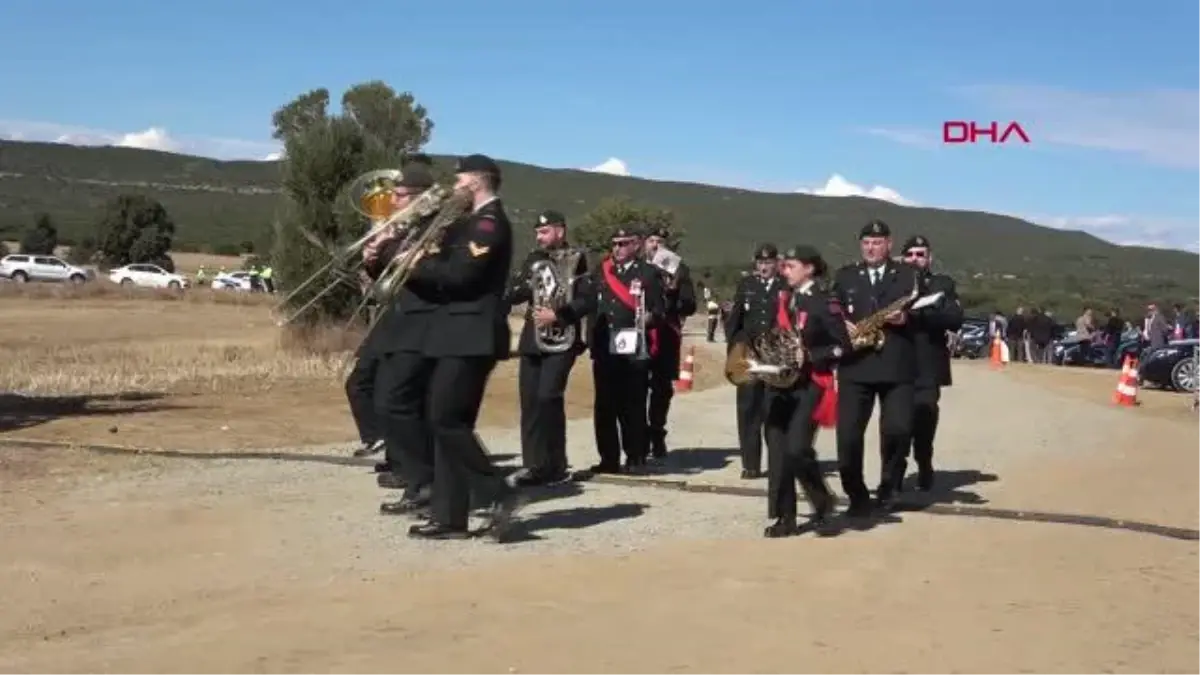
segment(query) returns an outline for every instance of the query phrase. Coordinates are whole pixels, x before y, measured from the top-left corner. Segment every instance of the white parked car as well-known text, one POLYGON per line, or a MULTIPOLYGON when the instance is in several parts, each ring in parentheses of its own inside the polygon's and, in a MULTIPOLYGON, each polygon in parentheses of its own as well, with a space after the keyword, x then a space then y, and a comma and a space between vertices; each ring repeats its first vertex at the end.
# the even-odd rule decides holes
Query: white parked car
POLYGON ((169 272, 156 265, 150 264, 131 264, 110 270, 109 278, 112 282, 125 286, 134 286, 152 288, 163 288, 180 289, 188 287, 189 283, 187 279, 181 275, 169 272))
POLYGON ((212 290, 227 290, 248 291, 252 290, 249 271, 236 271, 234 272, 223 272, 216 275, 211 283, 212 290))
POLYGON ((31 281, 84 283, 89 277, 87 270, 69 264, 54 256, 47 256, 20 254, 12 254, 0 259, 0 276, 19 283, 31 281))

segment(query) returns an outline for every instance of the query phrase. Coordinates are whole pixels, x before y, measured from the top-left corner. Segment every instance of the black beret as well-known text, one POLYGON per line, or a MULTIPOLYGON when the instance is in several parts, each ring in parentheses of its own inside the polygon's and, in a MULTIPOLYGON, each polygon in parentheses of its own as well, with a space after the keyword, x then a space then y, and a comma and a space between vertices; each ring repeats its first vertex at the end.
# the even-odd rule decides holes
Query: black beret
POLYGON ((924 235, 916 235, 906 240, 901 250, 906 251, 915 248, 924 248, 929 249, 931 246, 929 241, 924 235))
POLYGON ((619 239, 626 239, 634 237, 639 237, 643 236, 642 232, 638 227, 631 225, 617 226, 613 231, 610 238, 614 240, 619 239))
POLYGON ((859 239, 870 237, 891 237, 890 227, 882 220, 872 219, 860 230, 859 239))
POLYGON ((778 256, 778 249, 774 244, 766 243, 757 248, 754 255, 754 260, 758 261, 763 260, 775 260, 778 256))
POLYGON ((427 189, 433 186, 435 182, 432 173, 426 165, 419 163, 412 163, 401 170, 401 177, 397 184, 397 187, 413 188, 418 189, 427 189))
POLYGON ((820 253, 814 247, 807 245, 799 245, 789 248, 783 255, 783 259, 807 263, 814 265, 814 276, 823 276, 827 270, 827 266, 820 253))
POLYGON ((550 225, 566 225, 566 217, 560 212, 553 210, 545 210, 540 215, 536 222, 535 227, 540 227, 550 225))
POLYGON ((658 227, 652 229, 648 232, 647 236, 651 236, 656 237, 663 239, 670 239, 670 231, 665 227, 658 227))
POLYGON ((499 177, 501 173, 500 169, 493 159, 481 154, 472 154, 459 159, 455 168, 455 173, 470 173, 474 172, 490 174, 499 177))

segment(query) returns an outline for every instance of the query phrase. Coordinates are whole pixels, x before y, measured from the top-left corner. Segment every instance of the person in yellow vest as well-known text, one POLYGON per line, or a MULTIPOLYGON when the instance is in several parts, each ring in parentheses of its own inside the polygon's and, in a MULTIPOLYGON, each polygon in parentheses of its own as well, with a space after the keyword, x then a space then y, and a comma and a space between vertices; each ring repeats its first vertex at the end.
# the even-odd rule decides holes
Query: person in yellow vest
POLYGON ((206 282, 207 278, 207 272, 205 266, 202 265, 198 270, 196 276, 196 283, 197 287, 203 286, 206 282))
POLYGON ((262 287, 260 271, 257 266, 254 266, 249 269, 249 276, 251 291, 254 292, 262 292, 262 287))
POLYGON ((274 293, 275 291, 273 280, 273 271, 272 267, 268 265, 262 269, 261 274, 262 283, 267 293, 274 293))

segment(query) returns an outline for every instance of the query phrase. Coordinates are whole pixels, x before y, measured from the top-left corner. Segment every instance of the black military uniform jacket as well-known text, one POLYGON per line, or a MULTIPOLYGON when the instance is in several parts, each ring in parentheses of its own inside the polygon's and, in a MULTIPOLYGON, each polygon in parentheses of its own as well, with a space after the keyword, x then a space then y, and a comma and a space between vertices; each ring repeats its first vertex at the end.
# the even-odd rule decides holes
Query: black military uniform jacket
POLYGON ((787 284, 778 275, 766 280, 756 275, 750 275, 741 279, 735 291, 730 312, 726 320, 725 329, 727 348, 740 339, 752 340, 773 327, 776 322, 776 310, 780 291, 787 289, 787 284))
MULTIPOLYGON (((536 326, 532 318, 533 307, 530 303, 532 299, 532 289, 530 285, 530 270, 535 261, 548 260, 553 256, 564 255, 576 255, 577 262, 571 274, 576 278, 568 302, 579 306, 583 301, 578 299, 581 292, 585 291, 586 284, 581 283, 588 271, 586 251, 571 248, 565 244, 549 250, 537 248, 529 253, 509 285, 506 298, 509 307, 521 304, 527 304, 524 316, 525 320, 518 342, 518 353, 525 355, 536 355, 543 354, 536 344, 535 335, 536 326)), ((566 323, 574 325, 576 334, 575 352, 581 352, 585 342, 581 322, 577 319, 566 323)))
MULTIPOLYGON (((420 326, 411 322, 405 324, 396 316, 402 311, 398 309, 407 296, 412 303, 411 292, 407 288, 401 288, 389 303, 377 303, 376 311, 382 313, 377 322, 375 328, 358 348, 358 357, 374 354, 387 354, 404 350, 399 346, 414 342, 413 337, 404 335, 405 330, 412 331, 420 326)), ((377 281, 385 270, 389 262, 398 255, 404 238, 399 236, 386 243, 380 250, 377 257, 369 263, 364 263, 363 270, 368 278, 373 282, 377 281)), ((416 231, 424 230, 433 220, 435 216, 429 216, 414 225, 416 231)))
POLYGON ((635 284, 640 286, 644 299, 647 340, 646 350, 653 356, 657 346, 655 332, 662 329, 665 307, 665 298, 659 271, 643 260, 633 259, 622 264, 612 263, 611 272, 618 287, 615 291, 606 276, 606 269, 611 259, 606 259, 586 280, 586 288, 581 287, 577 296, 578 302, 573 302, 558 311, 558 316, 565 321, 574 321, 586 316, 589 332, 587 340, 592 358, 631 358, 612 353, 612 341, 618 331, 636 327, 636 305, 630 306, 627 301, 637 299, 622 296, 630 292, 635 284))
MULTIPOLYGON (((833 291, 847 320, 857 323, 901 298, 911 294, 915 284, 919 293, 924 294, 921 274, 915 267, 906 263, 889 260, 882 266, 882 275, 878 284, 872 286, 867 265, 862 262, 842 267, 834 274, 833 291)), ((910 320, 901 326, 885 325, 885 341, 882 349, 865 348, 851 351, 844 355, 839 370, 840 381, 884 384, 914 383, 917 377, 917 365, 914 338, 916 331, 915 322, 910 320)))
POLYGON ((924 272, 923 277, 926 294, 942 292, 943 296, 935 305, 912 311, 916 331, 914 337, 918 370, 916 383, 919 387, 948 386, 952 384, 950 355, 948 346, 947 331, 956 331, 962 327, 964 312, 957 294, 955 281, 947 275, 924 272))
POLYGON ((412 271, 407 285, 399 291, 394 306, 387 317, 389 338, 383 348, 387 352, 416 352, 432 358, 447 357, 492 356, 503 359, 509 357, 510 333, 507 320, 508 306, 504 299, 512 262, 512 228, 498 197, 456 221, 445 230, 436 252, 419 261, 412 271))
POLYGON ((833 296, 811 284, 792 291, 788 305, 791 326, 801 328, 801 340, 807 353, 802 382, 811 376, 812 371, 831 372, 838 363, 842 355, 850 351, 850 338, 837 301, 833 296))

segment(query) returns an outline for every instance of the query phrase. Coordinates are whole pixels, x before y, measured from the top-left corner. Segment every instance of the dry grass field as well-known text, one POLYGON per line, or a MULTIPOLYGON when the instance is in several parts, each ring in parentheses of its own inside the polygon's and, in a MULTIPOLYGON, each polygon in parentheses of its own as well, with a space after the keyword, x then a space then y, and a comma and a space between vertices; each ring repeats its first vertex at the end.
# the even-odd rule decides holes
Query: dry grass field
MULTIPOLYGON (((79 287, 0 284, 0 363, 0 395, 7 399, 0 415, 0 431, 6 439, 36 439, 151 447, 225 449, 290 446, 349 441, 356 438, 342 390, 348 353, 359 338, 333 329, 301 345, 287 338, 271 319, 272 298, 197 289, 179 295, 168 291, 126 290, 102 282, 79 287)), ((516 360, 503 363, 493 377, 480 422, 485 425, 506 424, 516 419, 516 360)), ((568 395, 568 415, 588 416, 592 403, 591 373, 585 360, 574 370, 568 395)), ((697 355, 697 389, 723 384, 719 364, 702 352, 697 355)))

